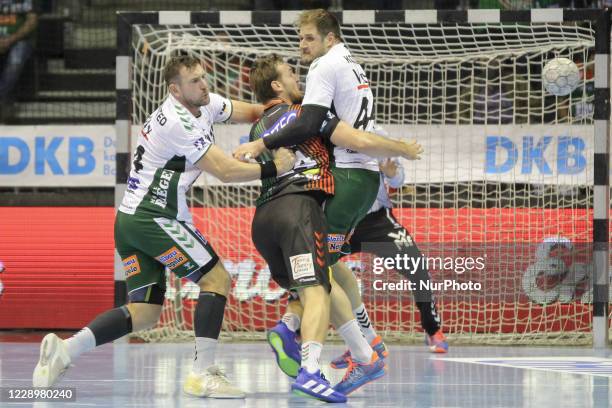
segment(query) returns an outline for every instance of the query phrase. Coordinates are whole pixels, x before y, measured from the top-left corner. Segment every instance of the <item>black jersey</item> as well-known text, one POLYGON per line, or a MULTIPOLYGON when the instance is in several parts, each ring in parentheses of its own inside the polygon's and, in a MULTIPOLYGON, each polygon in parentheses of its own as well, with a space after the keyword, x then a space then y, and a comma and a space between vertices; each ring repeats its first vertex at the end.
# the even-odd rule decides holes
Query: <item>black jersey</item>
MULTIPOLYGON (((255 203, 257 207, 275 198, 283 195, 311 191, 320 191, 326 194, 333 195, 334 191, 334 180, 330 170, 331 150, 332 146, 328 134, 322 134, 294 147, 297 159, 292 170, 274 177, 262 180, 262 187, 260 196, 255 203)), ((280 99, 276 99, 266 106, 263 115, 253 126, 250 133, 250 142, 277 132, 299 116, 301 112, 301 105, 288 105, 280 99)), ((270 153, 266 152, 257 159, 262 163, 273 159, 270 153)))

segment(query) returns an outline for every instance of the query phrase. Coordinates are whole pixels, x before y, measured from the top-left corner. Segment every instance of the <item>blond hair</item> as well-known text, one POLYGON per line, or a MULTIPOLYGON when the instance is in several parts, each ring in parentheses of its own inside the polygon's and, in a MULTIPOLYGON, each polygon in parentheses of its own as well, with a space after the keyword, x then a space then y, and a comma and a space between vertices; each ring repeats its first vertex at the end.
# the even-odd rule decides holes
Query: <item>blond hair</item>
POLYGON ((329 11, 322 9, 305 10, 301 13, 297 21, 298 28, 310 24, 314 25, 322 38, 326 37, 329 32, 333 33, 338 40, 342 41, 340 26, 336 17, 329 11))

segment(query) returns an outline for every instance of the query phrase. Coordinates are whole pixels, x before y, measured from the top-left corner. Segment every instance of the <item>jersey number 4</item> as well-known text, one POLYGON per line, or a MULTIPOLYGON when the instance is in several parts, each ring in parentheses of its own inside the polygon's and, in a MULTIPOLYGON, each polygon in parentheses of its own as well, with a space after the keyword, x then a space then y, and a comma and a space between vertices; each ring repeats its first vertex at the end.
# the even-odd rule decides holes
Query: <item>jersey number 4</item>
POLYGON ((371 112, 372 110, 370 102, 367 97, 363 97, 361 107, 356 120, 353 126, 355 129, 359 129, 363 130, 367 129, 369 123, 372 119, 371 112))
POLYGON ((134 154, 134 159, 133 163, 136 173, 137 173, 143 168, 142 161, 142 156, 144 155, 145 151, 144 147, 142 145, 138 145, 134 154))

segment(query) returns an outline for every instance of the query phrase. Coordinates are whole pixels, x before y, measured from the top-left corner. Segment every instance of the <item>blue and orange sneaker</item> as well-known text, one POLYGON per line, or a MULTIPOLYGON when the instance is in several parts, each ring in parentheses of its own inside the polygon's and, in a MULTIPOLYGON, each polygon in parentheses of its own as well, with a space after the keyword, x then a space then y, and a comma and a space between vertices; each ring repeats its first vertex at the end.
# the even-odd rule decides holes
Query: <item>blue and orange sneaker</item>
MULTIPOLYGON (((387 357, 389 353, 387 348, 383 341, 381 336, 377 336, 370 344, 372 348, 377 354, 380 359, 383 359, 387 357)), ((352 355, 348 349, 344 354, 340 356, 333 360, 330 364, 331 368, 340 369, 348 367, 348 361, 352 355)))
POLYGON ((425 339, 425 343, 427 346, 429 351, 433 353, 448 353, 448 342, 441 329, 439 329, 433 336, 426 335, 425 339))
POLYGON ((321 373, 320 370, 313 374, 308 373, 306 369, 300 367, 298 375, 295 381, 291 386, 293 392, 298 395, 314 398, 325 402, 336 403, 343 403, 347 401, 347 399, 345 395, 335 390, 321 373))
POLYGON ((368 364, 364 364, 355 362, 349 357, 347 370, 342 380, 334 386, 335 390, 345 395, 348 395, 362 386, 383 376, 386 372, 386 366, 383 360, 379 358, 377 353, 372 353, 372 359, 368 364))
POLYGON ((278 324, 267 332, 267 340, 275 354, 277 363, 280 369, 287 375, 293 378, 297 378, 301 363, 301 357, 300 346, 296 340, 296 334, 289 329, 284 322, 279 321, 278 324))

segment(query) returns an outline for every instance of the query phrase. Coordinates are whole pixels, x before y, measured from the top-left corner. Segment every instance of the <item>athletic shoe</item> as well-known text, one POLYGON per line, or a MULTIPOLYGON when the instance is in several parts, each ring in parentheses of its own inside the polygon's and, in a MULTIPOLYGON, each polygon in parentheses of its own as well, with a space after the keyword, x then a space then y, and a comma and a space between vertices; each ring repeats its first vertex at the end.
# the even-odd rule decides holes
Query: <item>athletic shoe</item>
POLYGON ((386 373, 385 369, 386 367, 384 361, 378 357, 377 353, 373 353, 371 363, 365 364, 354 362, 352 358, 349 358, 347 370, 342 380, 334 386, 335 390, 345 395, 348 395, 362 386, 381 377, 386 373))
POLYGON ((267 336, 267 340, 275 354, 277 363, 280 369, 287 375, 292 378, 297 378, 301 363, 301 355, 300 346, 296 340, 296 334, 289 329, 284 322, 279 321, 277 325, 268 331, 267 336))
MULTIPOLYGON (((383 359, 387 357, 389 353, 387 348, 383 341, 381 336, 377 336, 370 344, 372 348, 377 354, 380 359, 383 359)), ((348 361, 351 357, 351 353, 348 349, 344 354, 340 356, 333 360, 330 364, 331 368, 340 369, 348 367, 348 361)))
POLYGON ((425 343, 427 346, 429 351, 433 353, 448 353, 448 342, 441 329, 439 329, 434 335, 430 336, 426 335, 425 339, 425 343))
POLYGON ((61 378, 68 368, 71 362, 66 346, 63 340, 53 333, 49 333, 44 337, 40 347, 40 353, 39 360, 35 368, 33 375, 33 387, 51 387, 61 378))
POLYGON ((332 388, 330 384, 318 369, 317 373, 311 374, 304 368, 300 367, 298 375, 295 381, 291 386, 293 392, 298 395, 314 398, 325 402, 336 403, 343 403, 347 401, 346 396, 332 388))
POLYGON ((186 379, 183 387, 184 393, 198 397, 221 398, 229 399, 232 398, 245 398, 245 393, 241 390, 231 384, 223 371, 218 366, 212 366, 207 368, 204 373, 198 374, 191 372, 186 379))

